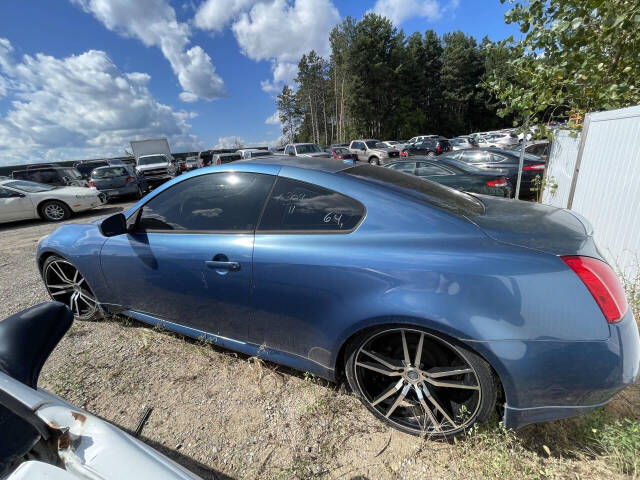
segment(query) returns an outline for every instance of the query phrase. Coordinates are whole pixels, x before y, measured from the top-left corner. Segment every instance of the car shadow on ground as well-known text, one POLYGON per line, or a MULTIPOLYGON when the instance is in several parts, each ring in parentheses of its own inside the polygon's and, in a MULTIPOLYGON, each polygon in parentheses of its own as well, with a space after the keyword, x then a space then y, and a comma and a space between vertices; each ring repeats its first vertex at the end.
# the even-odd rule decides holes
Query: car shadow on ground
MULTIPOLYGON (((188 456, 183 454, 176 450, 167 447, 162 444, 148 438, 143 435, 136 437, 144 443, 172 460, 191 472, 205 480, 236 480, 235 478, 201 463, 188 456)), ((131 430, 108 420, 102 419, 131 435, 135 437, 135 433, 131 430)))

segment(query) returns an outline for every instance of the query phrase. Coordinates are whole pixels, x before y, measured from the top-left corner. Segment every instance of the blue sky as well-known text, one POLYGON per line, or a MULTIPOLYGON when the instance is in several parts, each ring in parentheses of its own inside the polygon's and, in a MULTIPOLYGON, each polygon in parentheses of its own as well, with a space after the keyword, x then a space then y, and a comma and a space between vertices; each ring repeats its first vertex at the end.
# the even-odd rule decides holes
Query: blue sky
POLYGON ((224 146, 237 137, 245 144, 275 142, 281 133, 279 125, 265 122, 275 111, 274 92, 292 77, 299 54, 312 48, 326 54, 328 33, 334 23, 348 15, 358 18, 371 9, 386 14, 407 33, 431 28, 440 34, 459 29, 480 39, 487 34, 493 41, 517 34, 517 29, 504 23, 504 13, 510 8, 496 0, 237 0, 57 0, 4 0, 0 5, 0 164, 16 163, 122 154, 130 139, 160 135, 169 137, 173 151, 224 146))

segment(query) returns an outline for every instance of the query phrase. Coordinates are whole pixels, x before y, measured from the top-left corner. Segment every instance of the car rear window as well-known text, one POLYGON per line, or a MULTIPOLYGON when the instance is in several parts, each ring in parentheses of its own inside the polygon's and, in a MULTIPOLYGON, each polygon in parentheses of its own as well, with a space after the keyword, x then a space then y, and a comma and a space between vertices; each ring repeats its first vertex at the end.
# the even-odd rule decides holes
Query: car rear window
POLYGON ((362 165, 343 170, 342 173, 385 187, 397 192, 427 203, 441 209, 461 215, 470 216, 480 215, 484 213, 484 205, 480 200, 470 195, 444 186, 434 182, 390 169, 369 165, 362 165))

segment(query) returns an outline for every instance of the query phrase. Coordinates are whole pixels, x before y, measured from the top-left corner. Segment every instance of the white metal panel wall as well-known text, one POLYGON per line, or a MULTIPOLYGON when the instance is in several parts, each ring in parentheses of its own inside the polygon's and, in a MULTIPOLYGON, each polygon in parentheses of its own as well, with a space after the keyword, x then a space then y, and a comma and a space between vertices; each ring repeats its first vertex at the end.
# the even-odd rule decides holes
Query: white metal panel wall
POLYGON ((566 130, 557 130, 554 135, 546 176, 548 185, 543 191, 542 202, 543 203, 562 208, 567 207, 580 141, 579 136, 575 137, 571 137, 571 132, 566 130), (557 185, 557 189, 551 189, 550 185, 554 183, 557 185))
POLYGON ((589 114, 589 124, 577 180, 572 209, 586 217, 594 225, 594 237, 604 255, 621 271, 630 276, 640 274, 638 264, 640 254, 640 106, 616 110, 589 114))

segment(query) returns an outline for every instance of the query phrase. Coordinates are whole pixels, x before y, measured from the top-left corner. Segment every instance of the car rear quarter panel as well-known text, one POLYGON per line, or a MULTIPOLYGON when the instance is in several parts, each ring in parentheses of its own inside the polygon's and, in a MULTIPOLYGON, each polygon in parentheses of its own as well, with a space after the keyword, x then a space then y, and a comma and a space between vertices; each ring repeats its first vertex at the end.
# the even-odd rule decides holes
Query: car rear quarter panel
POLYGON ((329 182, 321 172, 292 172, 285 166, 280 173, 347 193, 367 206, 366 219, 355 232, 343 235, 256 235, 254 253, 254 303, 257 316, 267 316, 270 321, 263 321, 266 336, 282 331, 284 338, 276 339, 283 350, 309 357, 333 368, 341 346, 353 333, 376 324, 402 321, 423 326, 457 338, 478 341, 507 340, 604 340, 610 335, 607 325, 589 292, 558 257, 495 242, 465 219, 431 208, 425 208, 401 197, 332 174, 329 182))

